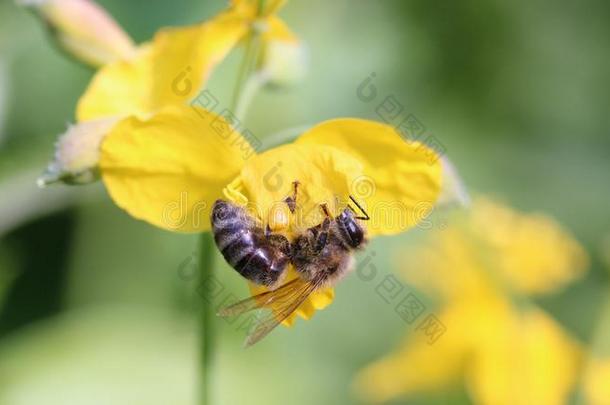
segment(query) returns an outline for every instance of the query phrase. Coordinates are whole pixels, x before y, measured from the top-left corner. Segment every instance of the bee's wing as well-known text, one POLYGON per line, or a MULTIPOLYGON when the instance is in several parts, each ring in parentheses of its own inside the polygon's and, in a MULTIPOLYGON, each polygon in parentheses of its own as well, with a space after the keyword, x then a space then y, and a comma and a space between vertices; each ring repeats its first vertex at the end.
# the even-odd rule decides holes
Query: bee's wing
POLYGON ((238 302, 220 310, 218 314, 223 317, 233 316, 237 316, 250 311, 258 309, 263 309, 267 311, 262 317, 257 317, 255 327, 246 339, 245 345, 250 346, 259 341, 284 320, 300 306, 311 293, 317 289, 320 283, 314 281, 310 282, 297 278, 285 284, 276 290, 265 292, 238 302))
POLYGON ((245 347, 253 345, 262 339, 296 310, 305 300, 310 294, 318 288, 319 283, 313 282, 309 282, 298 279, 299 281, 293 284, 289 282, 286 286, 290 285, 285 292, 281 296, 265 307, 268 311, 261 317, 258 317, 255 327, 245 340, 245 347))
POLYGON ((240 301, 224 308, 223 308, 216 314, 222 317, 238 316, 244 313, 254 310, 266 307, 273 306, 274 303, 292 294, 297 284, 302 283, 301 279, 297 277, 293 280, 283 285, 275 290, 265 292, 240 301))

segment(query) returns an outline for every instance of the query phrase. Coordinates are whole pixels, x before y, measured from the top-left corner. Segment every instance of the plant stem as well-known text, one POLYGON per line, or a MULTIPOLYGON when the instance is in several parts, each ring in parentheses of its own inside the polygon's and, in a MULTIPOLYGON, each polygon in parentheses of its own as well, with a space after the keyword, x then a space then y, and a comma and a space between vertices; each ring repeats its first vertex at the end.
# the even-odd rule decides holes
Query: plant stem
POLYGON ((234 110, 234 115, 240 119, 246 119, 246 113, 254 96, 258 91, 264 85, 266 81, 265 77, 260 74, 254 73, 248 78, 243 86, 240 97, 238 98, 236 106, 234 110))
MULTIPOLYGON (((200 235, 199 244, 199 281, 198 285, 203 297, 200 318, 200 372, 201 378, 200 385, 200 405, 212 405, 212 388, 214 335, 214 319, 215 315, 213 299, 208 281, 214 276, 214 262, 216 247, 211 232, 205 232, 200 235)), ((260 49, 258 34, 250 31, 247 39, 244 57, 239 71, 232 102, 231 109, 238 119, 243 119, 248 105, 258 87, 254 86, 247 91, 247 95, 243 94, 253 66, 257 60, 260 49)), ((259 16, 264 6, 265 0, 259 0, 259 16)))
POLYGON ((241 95, 245 80, 249 73, 250 64, 251 56, 253 45, 253 40, 251 32, 247 38, 244 52, 244 56, 240 65, 231 103, 231 110, 237 117, 239 119, 243 118, 238 115, 236 111, 240 102, 241 95))
POLYGON ((198 260, 199 274, 198 291, 200 291, 202 296, 200 320, 200 374, 201 372, 200 401, 200 405, 210 405, 212 396, 211 381, 213 365, 214 329, 214 312, 213 297, 209 296, 211 290, 209 287, 209 280, 213 276, 214 266, 215 248, 213 238, 210 232, 205 232, 200 235, 199 240, 199 255, 198 260))
MULTIPOLYGON (((240 120, 245 119, 246 110, 247 110, 255 92, 259 89, 262 84, 258 82, 256 75, 252 76, 252 74, 260 57, 261 45, 260 33, 253 25, 248 34, 245 47, 244 56, 238 71, 238 75, 232 98, 231 106, 231 110, 236 117, 240 120)), ((258 16, 260 17, 264 8, 265 0, 259 0, 258 5, 258 16)))

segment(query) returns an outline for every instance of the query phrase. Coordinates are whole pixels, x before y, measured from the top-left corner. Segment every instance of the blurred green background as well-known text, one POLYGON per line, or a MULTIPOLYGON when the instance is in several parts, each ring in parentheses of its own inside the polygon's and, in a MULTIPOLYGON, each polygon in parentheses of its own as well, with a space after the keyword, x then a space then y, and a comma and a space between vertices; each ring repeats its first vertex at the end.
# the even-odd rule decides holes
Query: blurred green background
MULTIPOLYGON (((291 0, 281 14, 309 48, 311 66, 307 78, 292 89, 261 92, 255 99, 246 125, 261 138, 290 127, 310 125, 332 117, 349 116, 376 119, 375 104, 362 102, 356 95, 357 86, 374 71, 380 96, 393 95, 440 140, 472 191, 496 194, 519 209, 547 211, 573 232, 593 258, 588 276, 561 292, 538 302, 583 343, 590 342, 607 288, 608 274, 602 261, 602 240, 610 235, 610 110, 610 3, 598 0, 575 2, 543 0, 530 1, 470 0, 457 2, 342 0, 291 0)), ((85 187, 37 189, 34 181, 51 157, 56 136, 72 121, 75 105, 93 73, 52 48, 36 18, 10 1, 0 2, 0 404, 67 403, 90 404, 193 404, 197 393, 197 291, 189 270, 195 261, 195 236, 171 234, 134 220, 113 204, 100 184, 85 187)), ((300 321, 291 330, 281 328, 249 351, 240 348, 244 333, 219 319, 215 382, 216 404, 357 404, 350 385, 358 369, 388 352, 411 330, 375 293, 373 285, 352 276, 339 285, 335 302, 308 322, 300 321)), ((225 6, 224 1, 99 0, 138 43, 148 39, 162 26, 185 25, 210 17, 225 6)), ((377 252, 375 264, 389 274, 397 268, 392 258, 403 244, 427 232, 418 228, 404 237, 376 239, 370 248, 377 252)), ((238 70, 239 52, 230 56, 215 73, 210 87, 222 97, 229 95, 238 70)), ((221 264, 220 281, 236 297, 246 296, 247 288, 237 274, 221 264)), ((460 390, 418 397, 409 403, 469 403, 460 390)))

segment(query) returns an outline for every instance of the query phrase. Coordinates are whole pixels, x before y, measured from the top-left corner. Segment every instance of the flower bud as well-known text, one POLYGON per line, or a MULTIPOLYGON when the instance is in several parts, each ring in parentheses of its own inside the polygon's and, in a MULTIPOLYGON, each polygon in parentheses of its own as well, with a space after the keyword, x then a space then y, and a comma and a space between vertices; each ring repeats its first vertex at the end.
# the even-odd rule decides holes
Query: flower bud
POLYGON ((40 187, 57 182, 63 182, 67 184, 83 184, 95 181, 98 177, 99 150, 102 141, 118 120, 118 118, 105 118, 98 120, 85 122, 69 126, 66 132, 57 140, 54 160, 49 165, 37 182, 40 187))
POLYGON ((262 74, 265 78, 267 84, 276 87, 287 87, 295 84, 304 78, 307 72, 308 66, 308 53, 306 48, 300 41, 270 41, 265 44, 262 57, 262 62, 260 68, 262 74))
POLYGON ((87 64, 97 67, 119 59, 128 59, 135 51, 135 46, 131 39, 105 10, 91 0, 17 0, 19 4, 33 9, 39 17, 43 19, 54 38, 62 49, 72 56, 87 64))

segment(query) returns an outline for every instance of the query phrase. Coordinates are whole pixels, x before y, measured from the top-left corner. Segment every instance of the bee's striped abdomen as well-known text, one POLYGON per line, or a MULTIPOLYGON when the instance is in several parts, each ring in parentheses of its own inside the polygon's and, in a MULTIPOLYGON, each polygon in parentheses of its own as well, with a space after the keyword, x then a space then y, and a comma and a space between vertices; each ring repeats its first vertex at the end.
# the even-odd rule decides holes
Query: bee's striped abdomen
POLYGON ((227 262, 244 277, 258 284, 271 285, 276 282, 285 269, 289 261, 288 257, 275 243, 271 243, 265 233, 247 213, 245 209, 225 201, 217 200, 212 210, 211 223, 216 244, 227 262))

